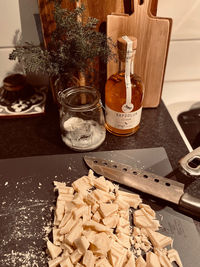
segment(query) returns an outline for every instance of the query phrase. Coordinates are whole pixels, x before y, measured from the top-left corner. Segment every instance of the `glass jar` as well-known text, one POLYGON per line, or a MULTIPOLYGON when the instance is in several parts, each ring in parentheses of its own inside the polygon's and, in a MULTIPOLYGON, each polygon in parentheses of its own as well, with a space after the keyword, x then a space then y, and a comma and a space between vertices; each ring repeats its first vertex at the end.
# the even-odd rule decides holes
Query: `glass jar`
POLYGON ((63 142, 69 147, 74 150, 79 151, 89 151, 95 149, 101 145, 105 139, 106 133, 104 116, 100 100, 100 93, 95 89, 91 87, 87 86, 82 86, 78 87, 73 87, 65 89, 59 92, 58 96, 58 100, 60 104, 60 122, 61 134, 63 142))

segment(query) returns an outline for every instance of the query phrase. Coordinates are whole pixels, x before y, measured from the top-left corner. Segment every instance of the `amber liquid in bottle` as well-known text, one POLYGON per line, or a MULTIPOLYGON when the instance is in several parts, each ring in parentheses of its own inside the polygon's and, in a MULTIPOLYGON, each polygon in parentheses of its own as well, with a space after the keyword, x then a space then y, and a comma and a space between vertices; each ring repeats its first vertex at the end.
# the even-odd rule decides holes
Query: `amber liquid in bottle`
MULTIPOLYGON (((122 107, 126 102, 126 92, 125 75, 125 71, 122 70, 117 73, 113 75, 107 80, 105 90, 105 99, 106 109, 110 108, 109 109, 118 113, 118 116, 121 116, 122 120, 124 116, 129 116, 129 113, 123 113, 122 108, 122 107)), ((132 95, 131 103, 132 103, 134 107, 132 111, 135 115, 135 117, 138 116, 142 116, 137 114, 134 112, 140 111, 137 113, 141 112, 143 96, 143 84, 141 78, 135 74, 130 74, 131 81, 132 95)), ((111 125, 110 125, 108 120, 106 120, 106 129, 110 132, 116 135, 121 136, 127 136, 132 134, 136 132, 139 128, 140 123, 140 119, 135 119, 139 122, 137 124, 137 121, 135 126, 133 122, 133 127, 126 129, 121 129, 124 128, 123 123, 121 127, 117 127, 117 128, 111 125)), ((125 64, 124 65, 122 61, 120 64, 122 68, 125 64)), ((127 122, 124 122, 125 126, 127 122)))
POLYGON ((136 51, 137 43, 137 39, 132 36, 124 36, 119 38, 117 43, 119 55, 119 69, 117 73, 113 75, 107 80, 105 88, 105 96, 106 118, 106 129, 110 132, 116 135, 121 136, 126 136, 130 135, 134 133, 139 129, 142 109, 142 105, 144 89, 143 83, 141 79, 138 75, 134 73, 134 59, 136 51))

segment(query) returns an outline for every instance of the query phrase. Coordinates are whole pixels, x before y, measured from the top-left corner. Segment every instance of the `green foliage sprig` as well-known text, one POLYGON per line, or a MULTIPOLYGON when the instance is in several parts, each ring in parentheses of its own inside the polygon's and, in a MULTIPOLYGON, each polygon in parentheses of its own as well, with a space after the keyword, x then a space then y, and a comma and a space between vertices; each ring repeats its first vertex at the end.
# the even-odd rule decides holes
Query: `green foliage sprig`
POLYGON ((70 80, 71 81, 74 77, 78 77, 76 73, 82 73, 85 75, 95 70, 94 65, 95 60, 99 58, 101 61, 106 62, 116 56, 112 52, 112 48, 114 45, 111 39, 104 34, 96 31, 96 27, 99 21, 95 18, 84 18, 84 6, 78 7, 72 10, 61 7, 60 1, 54 0, 54 14, 53 12, 56 27, 52 34, 47 49, 43 46, 36 46, 31 43, 25 43, 25 45, 18 44, 12 52, 9 57, 12 60, 18 59, 18 61, 22 63, 27 72, 42 73, 47 73, 51 77, 55 78, 63 83, 70 80))

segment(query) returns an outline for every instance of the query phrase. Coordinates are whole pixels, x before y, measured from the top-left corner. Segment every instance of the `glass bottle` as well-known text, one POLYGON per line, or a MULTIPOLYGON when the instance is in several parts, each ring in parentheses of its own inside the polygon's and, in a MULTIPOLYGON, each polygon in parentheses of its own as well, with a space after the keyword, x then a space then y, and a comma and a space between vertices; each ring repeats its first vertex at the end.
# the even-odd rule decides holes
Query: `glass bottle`
POLYGON ((141 117, 142 109, 143 96, 144 92, 144 87, 143 83, 141 79, 134 71, 134 59, 136 51, 137 43, 137 38, 130 36, 124 36, 119 38, 117 42, 118 47, 119 61, 119 69, 117 73, 112 75, 109 78, 106 83, 105 90, 106 125, 106 129, 110 132, 115 135, 122 136, 126 136, 130 135, 134 133, 139 129, 141 117))
POLYGON ((64 143, 69 147, 74 150, 79 151, 89 151, 95 149, 101 145, 105 139, 106 133, 105 125, 105 121, 100 99, 100 93, 95 89, 91 87, 87 86, 81 86, 79 87, 73 87, 65 89, 59 92, 58 96, 58 100, 60 104, 60 120, 61 136, 64 143))

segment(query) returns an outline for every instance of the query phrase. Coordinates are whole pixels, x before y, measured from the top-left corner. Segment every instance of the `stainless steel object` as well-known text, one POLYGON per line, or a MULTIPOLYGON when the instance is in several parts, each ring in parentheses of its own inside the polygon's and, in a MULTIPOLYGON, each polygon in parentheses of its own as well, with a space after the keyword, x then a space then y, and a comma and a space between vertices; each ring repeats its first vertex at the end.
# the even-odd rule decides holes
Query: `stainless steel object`
POLYGON ((184 184, 172 180, 140 169, 127 165, 112 161, 113 160, 106 160, 88 156, 85 156, 84 159, 87 165, 98 174, 110 179, 111 180, 125 185, 136 189, 143 192, 157 197, 168 201, 180 206, 180 207, 197 216, 200 216, 200 198, 195 195, 194 196, 189 192, 184 192, 184 184))
POLYGON ((182 170, 187 175, 194 176, 200 176, 200 147, 198 147, 188 154, 182 158, 179 162, 180 166, 182 170))

